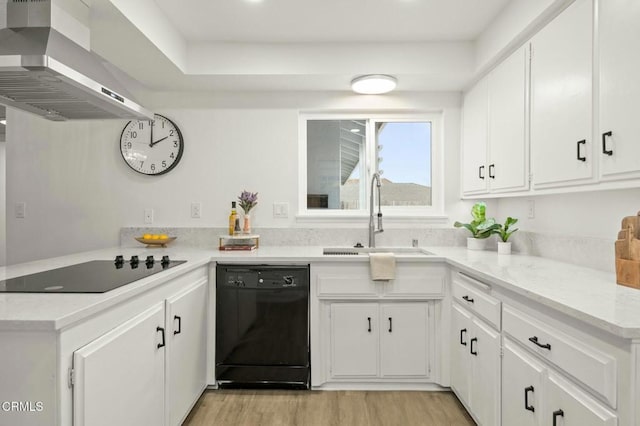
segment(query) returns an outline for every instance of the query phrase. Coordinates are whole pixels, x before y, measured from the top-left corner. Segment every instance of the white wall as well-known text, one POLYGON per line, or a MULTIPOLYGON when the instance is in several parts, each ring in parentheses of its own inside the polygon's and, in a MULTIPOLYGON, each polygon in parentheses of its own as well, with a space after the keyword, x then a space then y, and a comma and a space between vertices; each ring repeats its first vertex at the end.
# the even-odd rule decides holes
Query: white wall
MULTIPOLYGON (((471 203, 459 201, 459 174, 460 98, 458 93, 435 92, 418 95, 395 95, 388 98, 318 94, 316 98, 311 95, 253 95, 248 102, 239 103, 236 97, 229 95, 228 99, 235 99, 234 108, 225 108, 219 97, 191 99, 185 95, 172 97, 175 108, 159 107, 156 111, 171 118, 181 128, 185 141, 185 151, 180 164, 168 174, 154 177, 141 175, 128 168, 120 156, 118 142, 125 121, 104 121, 53 123, 12 109, 7 116, 10 121, 7 152, 7 199, 10 212, 15 202, 27 202, 27 217, 23 219, 8 218, 8 263, 15 263, 91 249, 117 245, 119 229, 124 226, 144 226, 143 213, 145 208, 154 208, 155 226, 226 227, 231 203, 243 189, 259 193, 259 204, 252 213, 252 221, 255 227, 303 227, 312 225, 296 223, 295 215, 298 204, 298 116, 300 111, 315 112, 323 110, 385 112, 443 111, 444 120, 446 179, 445 208, 452 221, 466 217, 471 203), (290 207, 288 219, 273 218, 273 202, 288 202, 290 207), (202 202, 202 219, 190 219, 190 202, 202 202), (268 108, 269 103, 279 108, 268 108)), ((366 228, 367 220, 360 223, 345 226, 366 228)))
POLYGON ((4 135, 0 135, 0 266, 6 265, 6 243, 7 239, 6 230, 6 152, 6 144, 4 135))
POLYGON ((616 239, 623 217, 636 215, 640 209, 640 189, 626 189, 622 190, 590 192, 541 196, 525 198, 500 199, 497 206, 498 216, 502 221, 508 216, 519 218, 518 227, 523 230, 551 234, 607 239, 612 241, 616 239), (528 200, 533 200, 535 204, 535 219, 528 219, 528 200))

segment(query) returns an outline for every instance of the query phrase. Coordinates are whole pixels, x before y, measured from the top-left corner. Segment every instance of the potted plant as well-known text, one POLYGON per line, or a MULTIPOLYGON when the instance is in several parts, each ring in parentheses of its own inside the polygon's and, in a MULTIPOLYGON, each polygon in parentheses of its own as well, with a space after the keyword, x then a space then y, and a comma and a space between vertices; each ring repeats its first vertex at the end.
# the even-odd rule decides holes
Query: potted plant
POLYGON ((244 189, 238 198, 240 207, 243 209, 244 213, 243 234, 251 234, 251 229, 250 212, 257 204, 257 197, 258 193, 252 193, 244 189))
POLYGON ((486 205, 484 202, 480 202, 473 205, 471 212, 473 220, 469 223, 462 223, 457 221, 454 223, 454 227, 463 227, 470 231, 472 235, 472 237, 467 238, 467 248, 473 250, 483 250, 486 245, 487 238, 493 234, 496 230, 500 228, 500 224, 496 224, 495 219, 492 218, 486 219, 486 205))
POLYGON ((503 225, 499 225, 499 227, 495 233, 499 235, 500 239, 498 243, 498 254, 511 254, 511 244, 508 240, 512 234, 519 229, 511 229, 511 226, 518 222, 518 219, 510 217, 508 217, 503 225))

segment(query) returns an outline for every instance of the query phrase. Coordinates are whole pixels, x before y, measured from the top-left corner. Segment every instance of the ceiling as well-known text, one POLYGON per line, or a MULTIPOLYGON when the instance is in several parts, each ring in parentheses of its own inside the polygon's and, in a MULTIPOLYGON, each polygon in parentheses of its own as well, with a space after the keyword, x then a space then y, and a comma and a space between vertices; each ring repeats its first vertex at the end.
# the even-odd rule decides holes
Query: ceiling
POLYGON ((398 78, 397 92, 460 91, 472 79, 476 70, 474 41, 512 0, 191 0, 178 2, 171 0, 91 0, 91 48, 135 79, 121 82, 141 98, 145 92, 284 92, 350 92, 350 80, 361 74, 392 74, 398 78))
POLYGON ((510 0, 275 0, 191 0, 187 1, 155 0, 155 2, 174 26, 189 42, 229 41, 240 42, 379 42, 453 41, 474 40, 510 0))

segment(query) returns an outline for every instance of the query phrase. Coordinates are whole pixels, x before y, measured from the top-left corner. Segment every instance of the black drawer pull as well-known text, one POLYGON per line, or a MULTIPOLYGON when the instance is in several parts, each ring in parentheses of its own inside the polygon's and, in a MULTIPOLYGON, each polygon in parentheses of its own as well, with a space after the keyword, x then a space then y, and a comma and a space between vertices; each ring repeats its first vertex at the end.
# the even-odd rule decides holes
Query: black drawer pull
POLYGON ((470 303, 474 303, 474 299, 469 297, 470 296, 466 295, 462 297, 462 299, 470 303))
POLYGON ((531 336, 528 340, 533 343, 539 347, 544 349, 551 350, 551 346, 549 343, 545 344, 543 344, 539 343, 537 335, 532 337, 531 336))
POLYGON ((477 351, 474 351, 474 342, 477 342, 477 338, 472 338, 470 341, 470 353, 475 356, 479 355, 478 354, 477 351))
POLYGON ((176 335, 181 333, 181 317, 176 315, 174 317, 174 321, 177 320, 178 322, 178 329, 176 330, 174 330, 173 334, 176 335))
POLYGON ((389 330, 388 330, 390 334, 392 331, 392 318, 390 317, 388 318, 389 322, 389 330))
POLYGON ((611 156, 613 155, 613 150, 607 150, 606 145, 606 138, 612 136, 612 131, 609 131, 602 134, 602 149, 603 154, 605 154, 611 156))
POLYGON ((156 331, 159 332, 161 332, 162 342, 156 345, 158 349, 165 346, 165 329, 161 327, 157 327, 156 331))
POLYGON ((586 148, 586 140, 582 140, 577 142, 577 160, 584 162, 586 162, 586 156, 581 156, 580 150, 580 146, 584 144, 586 148))
POLYGON ((370 334, 372 330, 371 327, 371 317, 366 318, 368 319, 368 331, 370 334))
POLYGON ((483 165, 484 166, 479 166, 479 178, 484 180, 485 178, 484 174, 483 174, 485 166, 483 165))
POLYGON ((460 344, 464 346, 468 345, 466 341, 463 341, 463 332, 466 336, 467 329, 465 328, 460 330, 460 344))
POLYGON ((489 178, 494 179, 495 179, 495 174, 493 172, 495 168, 495 164, 491 164, 490 166, 489 164, 489 168, 488 170, 489 174, 489 178))
POLYGON ((560 409, 558 410, 553 412, 553 426, 557 426, 557 418, 560 417, 564 417, 564 413, 562 409, 560 409))
POLYGON ((533 386, 529 386, 524 389, 525 409, 532 412, 536 412, 534 406, 530 405, 528 400, 529 392, 534 392, 534 388, 533 386))

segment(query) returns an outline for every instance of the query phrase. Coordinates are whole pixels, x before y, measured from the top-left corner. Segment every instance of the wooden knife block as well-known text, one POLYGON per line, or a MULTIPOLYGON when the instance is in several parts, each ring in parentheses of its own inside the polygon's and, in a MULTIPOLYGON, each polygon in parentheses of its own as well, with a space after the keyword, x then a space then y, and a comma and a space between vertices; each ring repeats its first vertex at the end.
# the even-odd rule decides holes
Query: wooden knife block
POLYGON ((616 270, 617 283, 629 287, 640 289, 640 211, 637 216, 625 217, 622 221, 622 229, 618 234, 618 238, 615 244, 616 270))

